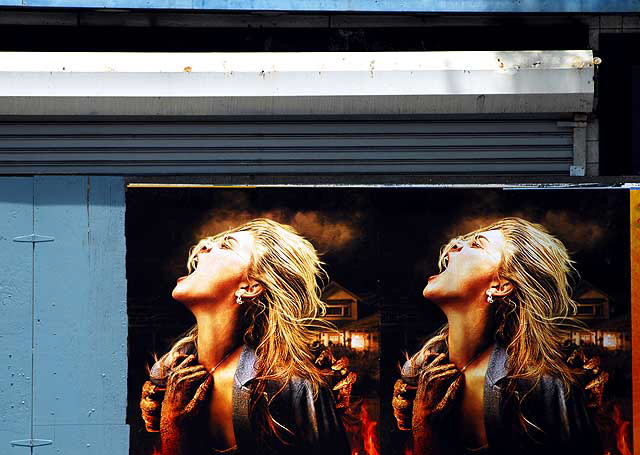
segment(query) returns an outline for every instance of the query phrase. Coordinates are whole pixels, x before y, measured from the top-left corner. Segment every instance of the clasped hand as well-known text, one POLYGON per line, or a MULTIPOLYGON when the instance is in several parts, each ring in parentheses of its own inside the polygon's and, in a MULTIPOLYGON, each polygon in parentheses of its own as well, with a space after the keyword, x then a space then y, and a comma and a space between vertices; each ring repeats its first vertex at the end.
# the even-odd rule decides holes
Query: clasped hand
POLYGON ((431 421, 443 414, 449 409, 456 398, 464 380, 464 376, 456 366, 452 363, 444 363, 447 359, 447 354, 441 353, 436 356, 431 356, 427 359, 428 363, 420 372, 415 398, 413 418, 423 419, 431 421))
POLYGON ((161 412, 161 422, 170 423, 180 425, 185 423, 200 411, 213 380, 213 377, 204 366, 198 364, 194 355, 179 355, 174 362, 176 366, 172 368, 167 380, 166 389, 161 412))
POLYGON ((404 430, 420 427, 444 414, 455 400, 463 382, 464 377, 455 365, 447 362, 447 353, 428 353, 422 366, 418 365, 419 369, 417 385, 412 385, 399 378, 395 385, 392 404, 399 429, 404 430))

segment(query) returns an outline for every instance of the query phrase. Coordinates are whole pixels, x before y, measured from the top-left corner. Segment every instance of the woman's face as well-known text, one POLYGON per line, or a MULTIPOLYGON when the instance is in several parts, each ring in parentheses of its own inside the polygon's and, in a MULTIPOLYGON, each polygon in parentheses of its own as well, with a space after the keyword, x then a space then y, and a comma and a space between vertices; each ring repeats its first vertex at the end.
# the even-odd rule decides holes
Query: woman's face
POLYGON ((446 269, 440 274, 429 277, 427 284, 422 293, 425 297, 437 303, 452 300, 476 301, 481 294, 486 300, 486 291, 496 284, 498 276, 497 272, 505 249, 505 240, 501 230, 490 230, 478 234, 473 238, 467 241, 458 240, 448 252, 448 260, 446 269))
POLYGON ((248 269, 251 259, 251 255, 254 245, 254 236, 247 230, 226 235, 215 242, 205 244, 196 255, 196 266, 194 271, 187 276, 178 278, 177 283, 172 294, 173 298, 184 303, 208 302, 231 297, 246 281, 248 269))

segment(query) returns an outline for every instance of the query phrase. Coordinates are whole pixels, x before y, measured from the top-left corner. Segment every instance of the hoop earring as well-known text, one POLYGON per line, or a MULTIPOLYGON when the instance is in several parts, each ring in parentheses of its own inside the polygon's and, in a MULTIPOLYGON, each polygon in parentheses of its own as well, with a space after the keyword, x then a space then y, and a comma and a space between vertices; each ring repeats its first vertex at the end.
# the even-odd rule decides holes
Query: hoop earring
POLYGON ((494 300, 492 294, 496 291, 492 289, 490 289, 486 291, 487 297, 487 301, 489 304, 493 304, 494 300))
POLYGON ((236 300, 236 304, 241 305, 244 303, 241 296, 239 295, 237 295, 236 300))

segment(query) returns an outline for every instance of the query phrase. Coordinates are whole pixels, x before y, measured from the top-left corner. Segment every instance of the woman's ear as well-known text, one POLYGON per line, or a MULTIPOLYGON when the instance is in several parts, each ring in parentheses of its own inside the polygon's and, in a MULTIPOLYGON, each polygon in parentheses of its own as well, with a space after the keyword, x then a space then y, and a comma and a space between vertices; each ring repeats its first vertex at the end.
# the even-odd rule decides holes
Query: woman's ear
POLYGON ((493 294, 494 297, 505 297, 513 292, 514 288, 511 282, 507 280, 502 279, 494 288, 495 290, 493 294))
POLYGON ((264 290, 262 284, 254 280, 249 279, 248 283, 244 283, 236 292, 235 294, 241 298, 252 299, 259 296, 264 290))

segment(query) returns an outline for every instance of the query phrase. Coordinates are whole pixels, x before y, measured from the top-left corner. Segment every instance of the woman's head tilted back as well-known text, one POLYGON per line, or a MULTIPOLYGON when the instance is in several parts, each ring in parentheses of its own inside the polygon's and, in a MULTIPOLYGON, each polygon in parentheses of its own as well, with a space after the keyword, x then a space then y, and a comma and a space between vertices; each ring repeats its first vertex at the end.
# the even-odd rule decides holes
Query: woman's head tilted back
POLYGON ((205 244, 217 241, 231 234, 242 232, 251 233, 254 241, 247 273, 250 280, 254 280, 262 285, 262 292, 256 297, 243 303, 245 342, 255 348, 258 358, 258 373, 264 379, 287 380, 294 376, 310 379, 315 386, 322 380, 313 364, 307 345, 313 341, 313 325, 318 323, 316 318, 324 313, 325 305, 320 299, 321 291, 320 283, 325 275, 321 262, 313 245, 297 233, 292 227, 267 219, 256 219, 212 237, 202 239, 192 250, 189 260, 189 268, 193 267, 196 252, 205 244))
MULTIPOLYGON (((251 385, 252 420, 258 425, 261 437, 272 433, 283 439, 287 433, 272 417, 267 403, 263 398, 269 380, 283 387, 294 378, 307 380, 315 395, 324 381, 325 374, 315 366, 309 346, 315 338, 316 329, 328 325, 317 318, 325 313, 325 306, 321 299, 321 282, 326 276, 315 248, 292 228, 269 219, 255 219, 239 226, 201 240, 191 248, 187 264, 190 275, 179 279, 173 294, 174 298, 186 304, 193 312, 216 311, 223 307, 237 309, 238 320, 236 326, 245 343, 256 351, 256 376, 251 385)), ((194 326, 184 338, 180 339, 158 363, 170 365, 172 360, 187 347, 194 347, 198 338, 198 327, 194 326)))
POLYGON ((504 240, 501 247, 502 253, 497 268, 499 278, 511 284, 511 289, 507 294, 494 300, 493 307, 495 318, 497 340, 505 344, 509 355, 509 373, 511 377, 537 380, 544 374, 551 374, 559 378, 567 385, 572 381, 573 375, 565 363, 561 345, 568 337, 570 327, 575 324, 573 317, 576 307, 571 297, 571 280, 576 271, 563 243, 552 235, 541 225, 514 217, 508 217, 454 239, 442 248, 439 263, 441 270, 447 266, 447 255, 458 241, 467 242, 488 231, 500 231, 504 240))

